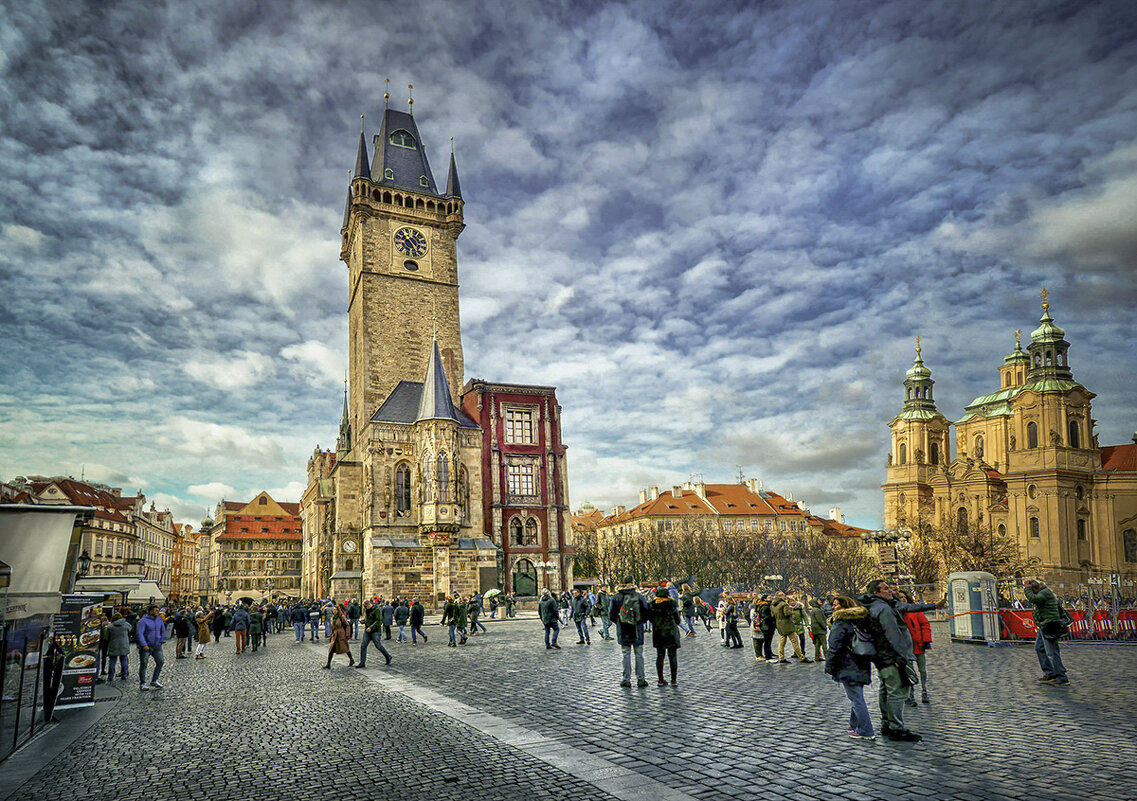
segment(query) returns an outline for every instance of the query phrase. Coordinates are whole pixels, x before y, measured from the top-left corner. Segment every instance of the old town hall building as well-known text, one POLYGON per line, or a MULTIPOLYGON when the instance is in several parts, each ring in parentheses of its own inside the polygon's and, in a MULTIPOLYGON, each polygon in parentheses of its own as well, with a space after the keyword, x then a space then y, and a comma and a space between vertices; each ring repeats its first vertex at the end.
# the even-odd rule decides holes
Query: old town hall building
POLYGON ((520 573, 524 587, 533 587, 539 562, 545 587, 571 586, 572 554, 563 445, 560 436, 560 411, 552 388, 470 382, 463 386, 464 363, 459 318, 457 240, 464 228, 463 201, 453 152, 445 189, 435 184, 413 114, 387 108, 369 158, 362 129, 343 219, 340 257, 348 268, 349 376, 336 450, 316 449, 308 464, 308 482, 301 500, 304 546, 302 594, 320 597, 416 596, 432 607, 448 593, 468 594, 497 587, 508 591, 520 573), (509 531, 520 526, 520 535, 512 540, 509 531))
POLYGON ((1112 578, 1126 587, 1137 577, 1137 442, 1100 447, 1095 432, 1090 401, 1096 396, 1075 380, 1067 356, 1069 344, 1051 316, 1044 291, 1042 317, 1024 353, 1019 340, 999 369, 999 389, 972 401, 955 427, 955 458, 950 455, 952 424, 936 408, 932 391, 933 381, 918 344, 914 363, 905 376, 905 405, 890 424, 892 435, 884 493, 886 526, 978 527, 1012 535, 1043 577, 1056 584, 1106 583, 1112 578))

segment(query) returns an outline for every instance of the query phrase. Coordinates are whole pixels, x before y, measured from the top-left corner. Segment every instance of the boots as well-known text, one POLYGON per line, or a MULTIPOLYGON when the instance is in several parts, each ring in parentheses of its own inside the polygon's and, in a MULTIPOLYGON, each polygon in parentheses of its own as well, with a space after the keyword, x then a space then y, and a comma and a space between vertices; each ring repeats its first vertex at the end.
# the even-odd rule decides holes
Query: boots
POLYGON ((922 690, 922 695, 921 699, 922 703, 926 704, 930 704, 930 699, 926 689, 922 690))

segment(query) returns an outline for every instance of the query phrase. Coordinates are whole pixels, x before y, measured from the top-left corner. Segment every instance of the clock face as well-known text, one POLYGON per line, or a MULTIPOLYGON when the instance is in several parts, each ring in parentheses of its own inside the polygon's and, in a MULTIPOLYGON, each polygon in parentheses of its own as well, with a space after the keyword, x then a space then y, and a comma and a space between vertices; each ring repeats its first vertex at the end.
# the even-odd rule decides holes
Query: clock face
POLYGON ((348 553, 354 553, 357 548, 357 543, 353 540, 346 540, 343 545, 343 550, 348 553))
POLYGON ((422 233, 414 229, 408 228, 401 228, 394 234, 394 243, 397 250, 402 254, 411 258, 420 258, 427 252, 427 242, 422 233))

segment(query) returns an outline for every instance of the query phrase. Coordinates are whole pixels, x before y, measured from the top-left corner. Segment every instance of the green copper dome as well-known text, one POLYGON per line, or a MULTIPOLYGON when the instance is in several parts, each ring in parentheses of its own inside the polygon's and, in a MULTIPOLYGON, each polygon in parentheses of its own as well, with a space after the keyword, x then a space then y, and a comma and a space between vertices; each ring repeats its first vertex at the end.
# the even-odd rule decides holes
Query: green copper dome
POLYGON ((1040 320, 1041 326, 1031 333, 1031 342, 1038 343, 1055 342, 1063 339, 1066 332, 1055 324, 1049 312, 1048 308, 1045 308, 1043 315, 1040 320))

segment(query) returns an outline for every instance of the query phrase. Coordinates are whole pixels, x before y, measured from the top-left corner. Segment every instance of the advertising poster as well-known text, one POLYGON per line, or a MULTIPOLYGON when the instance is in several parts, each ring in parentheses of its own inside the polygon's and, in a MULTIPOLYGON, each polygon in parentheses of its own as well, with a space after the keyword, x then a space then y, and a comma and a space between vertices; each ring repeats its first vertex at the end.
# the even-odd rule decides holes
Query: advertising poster
POLYGON ((53 620, 56 644, 62 653, 62 676, 55 704, 56 708, 93 705, 94 701, 93 693, 98 666, 99 628, 102 603, 87 595, 73 595, 63 594, 60 611, 53 620))

